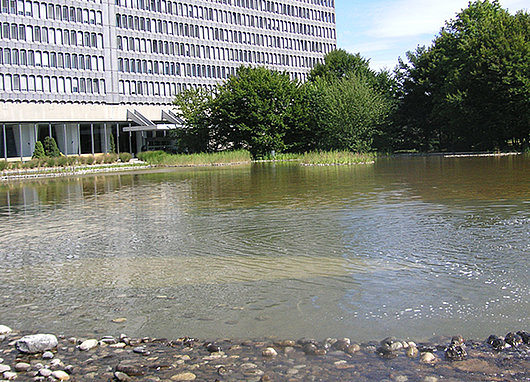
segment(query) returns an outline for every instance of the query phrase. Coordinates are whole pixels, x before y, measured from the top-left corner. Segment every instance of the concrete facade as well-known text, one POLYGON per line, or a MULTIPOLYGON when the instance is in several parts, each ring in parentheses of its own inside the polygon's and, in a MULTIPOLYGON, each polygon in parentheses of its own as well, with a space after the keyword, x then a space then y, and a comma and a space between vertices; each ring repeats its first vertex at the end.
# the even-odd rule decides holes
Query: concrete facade
MULTIPOLYGON (((127 120, 127 110, 136 110, 154 122, 162 122, 161 110, 169 110, 175 95, 186 88, 197 87, 211 88, 235 73, 240 65, 262 66, 289 73, 291 77, 305 80, 309 70, 329 52, 336 48, 334 0, 191 0, 185 1, 151 0, 0 0, 0 157, 25 157, 31 155, 35 143, 45 132, 41 125, 48 126, 63 152, 70 154, 86 151, 87 145, 82 143, 87 134, 83 123, 92 124, 90 137, 96 153, 108 148, 101 142, 108 141, 108 133, 99 132, 115 129, 115 135, 132 121, 127 120)), ((138 142, 146 133, 136 132, 138 142)), ((136 152, 136 147, 130 146, 128 151, 136 152)))

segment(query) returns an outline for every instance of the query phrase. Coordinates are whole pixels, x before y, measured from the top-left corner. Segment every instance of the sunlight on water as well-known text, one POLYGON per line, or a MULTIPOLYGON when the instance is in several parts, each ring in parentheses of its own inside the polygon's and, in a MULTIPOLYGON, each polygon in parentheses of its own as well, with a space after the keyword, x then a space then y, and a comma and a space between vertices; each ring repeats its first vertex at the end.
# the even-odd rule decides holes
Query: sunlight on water
POLYGON ((349 336, 361 340, 393 335, 418 338, 459 333, 476 338, 527 328, 530 287, 526 271, 530 245, 530 159, 522 157, 501 158, 418 158, 384 159, 372 166, 302 167, 292 164, 263 164, 219 169, 175 170, 0 184, 0 225, 2 274, 0 323, 14 327, 70 333, 127 333, 131 335, 222 337, 258 337, 262 336, 305 337, 349 336), (110 320, 126 316, 127 322, 117 325, 110 320))

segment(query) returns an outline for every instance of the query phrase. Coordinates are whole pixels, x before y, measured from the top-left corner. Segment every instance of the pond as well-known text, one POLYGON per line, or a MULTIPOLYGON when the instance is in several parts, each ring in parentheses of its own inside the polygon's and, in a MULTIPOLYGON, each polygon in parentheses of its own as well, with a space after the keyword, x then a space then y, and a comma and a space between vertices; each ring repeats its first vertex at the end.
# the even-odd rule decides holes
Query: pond
POLYGON ((17 329, 81 335, 126 333, 131 336, 222 338, 300 337, 350 337, 358 341, 395 336, 417 340, 458 333, 476 339, 526 328, 530 325, 528 262, 530 251, 530 158, 522 156, 461 158, 419 157, 382 159, 375 164, 331 167, 303 167, 295 163, 266 163, 224 168, 170 169, 122 174, 4 183, 0 185, 0 226, 1 298, 0 323, 17 329))

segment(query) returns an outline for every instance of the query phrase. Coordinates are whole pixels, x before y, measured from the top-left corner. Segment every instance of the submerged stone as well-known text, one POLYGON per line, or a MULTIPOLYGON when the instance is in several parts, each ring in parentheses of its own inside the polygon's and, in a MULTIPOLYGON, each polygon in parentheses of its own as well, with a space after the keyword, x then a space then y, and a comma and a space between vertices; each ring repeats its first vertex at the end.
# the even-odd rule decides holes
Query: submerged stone
POLYGON ((58 341, 56 336, 51 334, 37 334, 25 336, 18 340, 15 345, 18 351, 25 353, 30 353, 30 354, 43 352, 49 350, 53 349, 58 346, 58 341))

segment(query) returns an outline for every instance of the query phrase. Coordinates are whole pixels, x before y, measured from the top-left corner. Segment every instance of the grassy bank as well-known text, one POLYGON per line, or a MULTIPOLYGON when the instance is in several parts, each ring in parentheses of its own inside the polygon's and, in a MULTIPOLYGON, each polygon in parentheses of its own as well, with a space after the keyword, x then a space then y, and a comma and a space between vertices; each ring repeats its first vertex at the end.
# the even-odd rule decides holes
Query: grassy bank
POLYGON ((229 151, 209 153, 185 154, 170 154, 163 151, 152 151, 139 153, 137 158, 151 165, 166 166, 202 166, 228 164, 232 164, 250 162, 251 160, 250 152, 243 150, 239 150, 237 151, 229 151))
MULTIPOLYGON (((230 151, 211 153, 185 154, 171 154, 161 151, 144 152, 137 155, 139 159, 151 165, 166 166, 194 166, 223 164, 246 163, 252 160, 250 153, 244 149, 237 151, 230 151)), ((285 161, 296 161, 304 165, 342 165, 368 163, 374 163, 377 154, 361 154, 342 151, 331 151, 329 152, 313 152, 301 154, 291 153, 280 153, 269 157, 263 158, 264 160, 285 161)))
POLYGON ((304 165, 341 165, 362 164, 373 163, 376 159, 377 154, 371 153, 354 153, 346 151, 331 151, 327 152, 311 152, 301 155, 300 159, 300 163, 304 165))
POLYGON ((70 156, 50 157, 34 158, 26 162, 18 161, 8 162, 4 160, 0 161, 0 171, 9 170, 28 170, 35 169, 58 168, 62 168, 76 166, 87 166, 105 164, 125 163, 129 162, 132 157, 130 153, 122 153, 118 154, 107 154, 83 156, 70 156))

